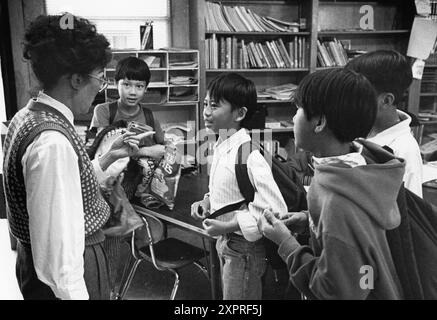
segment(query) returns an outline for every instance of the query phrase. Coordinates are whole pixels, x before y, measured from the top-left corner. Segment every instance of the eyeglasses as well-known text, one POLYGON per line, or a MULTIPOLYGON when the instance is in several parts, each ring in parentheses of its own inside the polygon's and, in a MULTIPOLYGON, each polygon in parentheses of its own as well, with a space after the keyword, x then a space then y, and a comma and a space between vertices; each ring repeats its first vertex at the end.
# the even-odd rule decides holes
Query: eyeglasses
POLYGON ((104 77, 101 77, 101 78, 91 74, 88 74, 88 76, 89 76, 100 81, 101 82, 99 92, 101 92, 105 90, 108 86, 109 84, 109 80, 104 77))

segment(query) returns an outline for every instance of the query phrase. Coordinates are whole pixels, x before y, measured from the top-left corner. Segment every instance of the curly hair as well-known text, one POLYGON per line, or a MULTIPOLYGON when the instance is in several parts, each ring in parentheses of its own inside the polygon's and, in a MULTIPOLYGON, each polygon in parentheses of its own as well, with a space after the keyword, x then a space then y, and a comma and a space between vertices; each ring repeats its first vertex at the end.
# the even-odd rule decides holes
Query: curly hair
POLYGON ((63 75, 76 74, 86 75, 98 68, 104 68, 111 58, 111 53, 109 49, 109 43, 105 36, 96 32, 96 27, 86 19, 74 16, 69 14, 73 21, 73 28, 63 28, 61 19, 68 13, 61 15, 42 15, 36 18, 30 25, 25 33, 23 54, 24 58, 30 61, 33 71, 45 90, 53 87, 63 75))

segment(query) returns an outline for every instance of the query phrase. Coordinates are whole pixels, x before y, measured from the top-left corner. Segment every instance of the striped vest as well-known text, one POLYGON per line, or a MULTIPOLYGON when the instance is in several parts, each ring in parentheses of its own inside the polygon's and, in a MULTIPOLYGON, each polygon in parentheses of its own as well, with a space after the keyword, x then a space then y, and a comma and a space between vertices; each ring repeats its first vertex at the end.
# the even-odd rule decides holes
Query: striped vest
POLYGON ((26 108, 15 115, 9 126, 4 145, 4 165, 3 169, 5 193, 8 206, 8 218, 11 232, 21 243, 30 245, 29 222, 29 217, 26 204, 26 192, 21 161, 28 145, 34 140, 37 135, 46 130, 55 130, 65 135, 78 155, 84 214, 86 243, 90 244, 102 241, 104 237, 101 229, 108 219, 110 214, 110 208, 101 195, 94 169, 85 149, 84 144, 69 121, 57 110, 49 106, 31 100, 26 108))

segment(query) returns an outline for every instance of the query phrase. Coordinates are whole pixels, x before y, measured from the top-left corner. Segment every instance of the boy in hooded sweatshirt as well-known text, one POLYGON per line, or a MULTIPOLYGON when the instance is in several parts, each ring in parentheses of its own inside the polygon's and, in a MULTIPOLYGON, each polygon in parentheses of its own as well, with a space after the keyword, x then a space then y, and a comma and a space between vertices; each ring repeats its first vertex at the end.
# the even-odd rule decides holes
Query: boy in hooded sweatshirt
POLYGON ((300 84, 295 97, 298 109, 294 119, 294 132, 297 146, 314 154, 313 160, 315 173, 307 195, 309 214, 297 213, 289 218, 287 225, 293 224, 293 231, 304 225, 311 235, 310 246, 301 246, 283 222, 269 210, 265 210, 259 221, 260 232, 279 245, 278 252, 288 266, 291 282, 309 299, 402 299, 403 295, 391 256, 385 232, 398 226, 401 221, 396 201, 404 172, 405 163, 374 144, 353 142, 357 138, 367 136, 375 120, 377 109, 376 93, 367 79, 354 71, 343 69, 334 69, 315 72, 305 77, 300 84))

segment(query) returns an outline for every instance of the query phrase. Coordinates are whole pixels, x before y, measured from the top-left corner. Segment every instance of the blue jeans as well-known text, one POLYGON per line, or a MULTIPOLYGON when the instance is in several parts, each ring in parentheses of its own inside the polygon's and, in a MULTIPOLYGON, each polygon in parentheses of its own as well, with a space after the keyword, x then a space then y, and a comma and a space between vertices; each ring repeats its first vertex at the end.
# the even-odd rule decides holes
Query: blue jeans
POLYGON ((266 269, 266 257, 264 245, 262 239, 254 242, 248 241, 241 236, 232 233, 221 236, 217 241, 216 246, 220 262, 222 278, 223 300, 261 300, 262 296, 262 277, 266 269))

